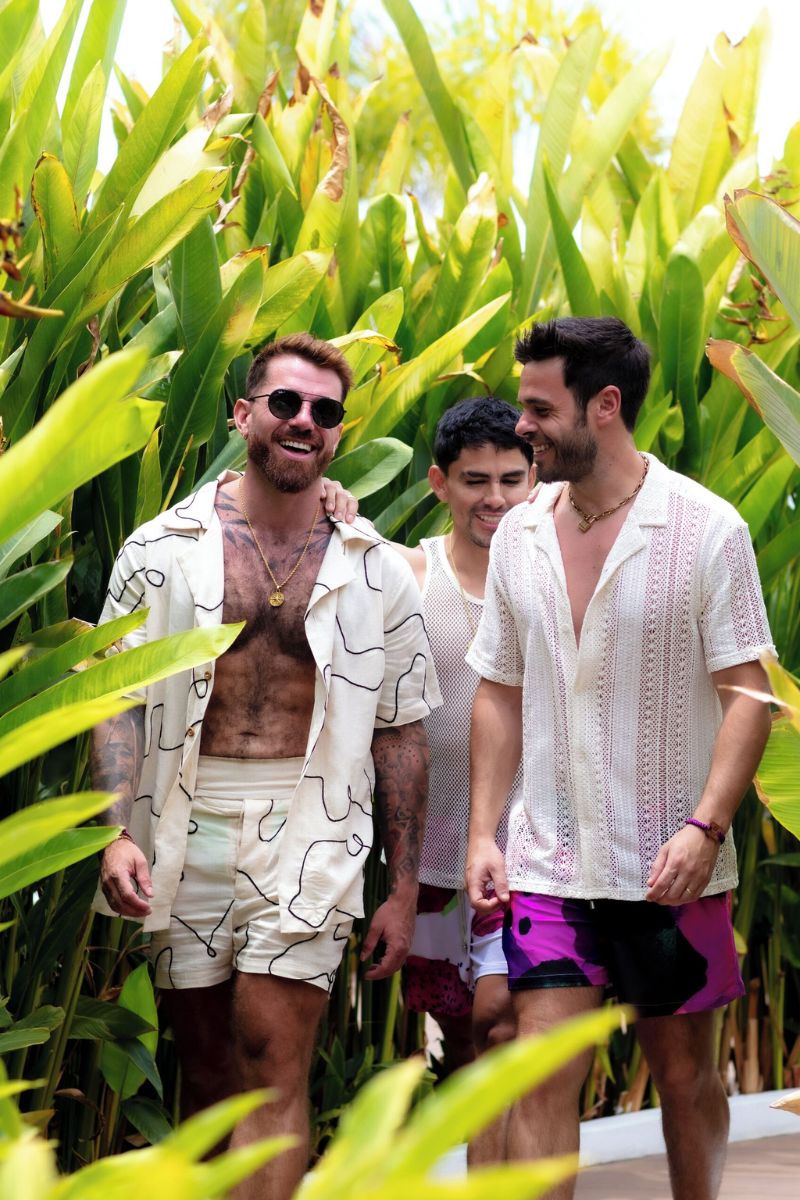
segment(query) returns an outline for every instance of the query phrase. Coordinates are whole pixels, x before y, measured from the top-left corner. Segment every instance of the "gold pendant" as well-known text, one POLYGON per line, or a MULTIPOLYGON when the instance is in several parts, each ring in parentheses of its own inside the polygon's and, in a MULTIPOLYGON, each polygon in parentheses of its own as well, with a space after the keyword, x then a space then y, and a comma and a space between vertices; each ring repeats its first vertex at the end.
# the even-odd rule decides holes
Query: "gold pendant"
POLYGON ((578 527, 579 531, 583 533, 588 532, 594 522, 593 518, 584 518, 579 522, 578 527))
POLYGON ((269 597, 269 605, 275 608, 282 606, 285 598, 283 592, 277 589, 271 593, 269 597))

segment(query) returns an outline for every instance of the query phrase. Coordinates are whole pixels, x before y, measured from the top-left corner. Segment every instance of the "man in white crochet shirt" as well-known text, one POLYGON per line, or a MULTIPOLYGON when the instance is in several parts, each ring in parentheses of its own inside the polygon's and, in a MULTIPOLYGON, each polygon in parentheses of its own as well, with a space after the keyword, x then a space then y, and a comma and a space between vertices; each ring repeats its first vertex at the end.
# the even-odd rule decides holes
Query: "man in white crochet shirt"
MULTIPOLYGON (((606 991, 637 1007, 639 1037, 660 1096, 673 1193, 677 1200, 712 1200, 718 1193, 728 1131, 728 1104, 716 1070, 712 1011, 743 993, 730 920, 730 894, 738 879, 730 823, 759 761, 770 728, 768 707, 732 688, 767 689, 759 656, 774 653, 747 527, 730 504, 636 448, 631 432, 649 384, 649 350, 616 318, 562 318, 533 326, 517 343, 522 414, 516 431, 532 445, 541 487, 532 503, 511 511, 494 536, 482 623, 467 659, 481 676, 472 721, 472 808, 467 866, 468 895, 479 913, 505 907, 503 942, 520 1035, 532 1034, 601 1003, 606 991), (492 837, 521 755, 524 769, 524 807, 511 818, 505 862, 492 837)), ((514 1108, 509 1125, 509 1157, 522 1159, 578 1150, 578 1096, 592 1057, 583 1055, 514 1108)), ((549 1195, 569 1200, 575 1185, 571 1181, 549 1195)))
MULTIPOLYGON (((411 565, 422 594, 422 609, 444 704, 424 721, 430 752, 428 811, 419 868, 420 885, 416 930, 404 971, 404 995, 409 1010, 433 1015, 442 1030, 445 1068, 451 1071, 473 1060, 476 1055, 515 1036, 502 944, 502 912, 473 914, 463 888, 469 811, 469 727, 472 704, 479 677, 465 661, 481 617, 491 541, 504 514, 527 499, 531 482, 532 450, 514 432, 520 414, 512 405, 490 395, 461 401, 446 411, 437 424, 429 480, 436 497, 448 506, 453 521, 450 533, 423 539, 417 548, 395 547, 411 565)), ((472 1140, 468 1152, 471 1166, 505 1159, 505 1121, 499 1121, 472 1140)), ((507 808, 521 801, 522 781, 520 770, 512 784, 496 841, 504 848, 507 808)))

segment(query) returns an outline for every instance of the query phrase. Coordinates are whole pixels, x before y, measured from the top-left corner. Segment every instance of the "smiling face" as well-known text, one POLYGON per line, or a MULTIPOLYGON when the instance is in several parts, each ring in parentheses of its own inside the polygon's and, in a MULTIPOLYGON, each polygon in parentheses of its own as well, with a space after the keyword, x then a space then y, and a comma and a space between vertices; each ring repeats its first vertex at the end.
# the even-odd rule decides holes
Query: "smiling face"
POLYGON ((312 419, 310 404, 315 398, 326 397, 342 400, 342 384, 334 370, 322 368, 295 355, 280 355, 268 361, 266 370, 252 390, 257 399, 237 400, 234 410, 235 424, 247 441, 249 463, 279 492, 299 493, 311 486, 321 477, 334 454, 342 432, 342 425, 329 429, 318 427, 312 419), (280 420, 272 415, 262 394, 271 392, 279 388, 290 389, 300 394, 305 401, 297 414, 288 420, 280 420))
POLYGON ((487 549, 502 517, 509 509, 525 500, 529 490, 529 465, 522 451, 515 449, 499 449, 490 443, 475 447, 465 447, 451 464, 446 474, 436 465, 430 469, 429 476, 435 495, 450 507, 455 535, 466 537, 475 545, 487 549))
POLYGON ((520 377, 519 401, 523 411, 516 428, 517 434, 532 446, 538 481, 546 483, 560 481, 577 483, 591 473, 597 456, 598 444, 588 426, 586 413, 581 409, 563 379, 563 363, 561 357, 526 363, 520 377))

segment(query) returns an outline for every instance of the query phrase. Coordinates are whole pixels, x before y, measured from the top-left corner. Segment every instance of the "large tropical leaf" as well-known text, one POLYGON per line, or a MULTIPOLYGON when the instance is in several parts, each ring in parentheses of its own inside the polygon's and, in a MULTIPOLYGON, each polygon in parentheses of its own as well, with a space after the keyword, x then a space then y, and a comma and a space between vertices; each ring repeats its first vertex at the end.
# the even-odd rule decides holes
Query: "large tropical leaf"
POLYGON ((707 346, 706 353, 713 366, 733 380, 749 402, 779 439, 796 464, 800 465, 800 393, 772 371, 755 354, 734 342, 710 339, 707 346))
POLYGON ((201 48, 202 40, 197 37, 176 59, 123 142, 119 152, 99 191, 91 215, 92 228, 121 205, 131 206, 157 161, 171 143, 176 133, 180 130, 197 99, 208 64, 207 55, 201 48))
POLYGON ((143 609, 118 618, 74 636, 49 651, 34 658, 13 674, 0 681, 0 712, 6 712, 36 692, 52 684, 67 672, 105 649, 143 623, 149 610, 143 609))
POLYGON ((328 477, 337 480, 360 500, 372 494, 392 481, 410 462, 412 455, 411 447, 395 438, 379 438, 366 443, 333 459, 327 471, 328 477))
MULTIPOLYGON (((387 436, 433 381, 450 366, 476 333, 488 322, 507 300, 507 296, 501 296, 462 321, 430 345, 413 359, 389 372, 379 382, 369 403, 369 413, 355 431, 353 440, 359 444, 372 438, 387 436)), ((351 409, 356 407, 353 403, 356 393, 351 396, 351 409)))
POLYGON ((738 248, 765 276, 795 324, 800 328, 800 301, 797 284, 800 273, 800 221, 772 199, 748 190, 736 191, 733 201, 726 197, 725 206, 727 228, 738 248))
POLYGON ((10 447, 0 459, 0 540, 5 541, 45 509, 51 508, 76 488, 115 462, 143 446, 151 434, 162 405, 128 397, 146 361, 144 351, 124 351, 110 356, 71 385, 25 438, 10 447))
POLYGON ((13 860, 29 853, 52 839, 55 835, 85 822, 104 811, 113 801, 113 793, 86 792, 40 802, 18 811, 0 822, 0 867, 4 867, 13 860))
POLYGON ((171 481, 190 440, 194 449, 208 441, 215 427, 220 393, 226 371, 250 335, 262 299, 263 263, 258 257, 239 275, 222 301, 213 311, 202 333, 182 360, 173 377, 165 415, 161 454, 161 474, 164 481, 171 481))
POLYGON ((409 0, 384 0, 384 5, 395 24, 407 50, 411 63, 427 98, 465 195, 477 176, 471 157, 468 140, 460 111, 441 76, 437 62, 420 19, 409 0))
POLYGON ((57 93, 78 21, 82 4, 75 0, 65 0, 52 31, 22 85, 16 107, 14 120, 0 147, 0 214, 6 217, 16 211, 16 192, 23 197, 26 193, 34 165, 46 140, 46 133, 51 120, 57 93))
POLYGON ((152 684, 173 674, 203 665, 227 650, 244 627, 241 622, 236 624, 195 628, 144 644, 104 659, 55 683, 46 690, 32 697, 0 716, 0 739, 10 732, 50 712, 56 713, 69 706, 141 691, 152 684))

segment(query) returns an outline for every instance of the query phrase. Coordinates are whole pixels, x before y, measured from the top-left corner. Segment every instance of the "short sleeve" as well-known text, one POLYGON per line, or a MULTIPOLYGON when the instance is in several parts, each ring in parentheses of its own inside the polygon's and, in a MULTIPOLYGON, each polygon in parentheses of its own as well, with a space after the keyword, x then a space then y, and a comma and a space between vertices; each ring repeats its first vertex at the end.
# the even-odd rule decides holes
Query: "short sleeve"
POLYGON ((411 568, 399 554, 387 548, 384 566, 384 595, 387 599, 384 615, 384 635, 385 663, 383 684, 376 711, 377 728, 405 724, 424 718, 442 702, 422 610, 421 595, 411 568))
POLYGON ((522 687, 524 675, 524 659, 519 640, 517 625, 509 597, 506 579, 507 539, 511 531, 507 520, 496 533, 492 542, 485 594, 483 612, 476 636, 465 660, 481 677, 504 685, 522 687))
MULTIPOLYGON (((129 541, 122 548, 113 567, 103 607, 98 623, 102 625, 112 620, 144 609, 146 588, 144 550, 138 543, 129 541)), ((146 621, 141 624, 107 649, 108 656, 143 645, 147 640, 146 621)), ((133 697, 144 700, 146 693, 145 688, 127 693, 133 697)))
POLYGON ((776 657, 762 594, 756 561, 747 526, 738 524, 726 532, 722 541, 712 558, 703 583, 703 604, 700 619, 700 626, 707 670, 711 673, 746 662, 755 661, 764 653, 776 657))

